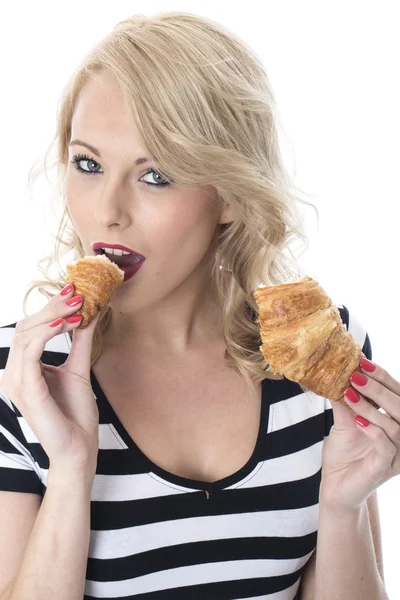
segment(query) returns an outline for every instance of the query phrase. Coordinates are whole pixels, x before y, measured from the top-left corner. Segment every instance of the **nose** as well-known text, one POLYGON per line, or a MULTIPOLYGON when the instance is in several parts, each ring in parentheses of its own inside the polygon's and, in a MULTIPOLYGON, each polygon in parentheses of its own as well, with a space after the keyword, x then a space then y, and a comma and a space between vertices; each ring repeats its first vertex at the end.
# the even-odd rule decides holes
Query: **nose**
POLYGON ((124 228, 129 225, 131 218, 128 211, 128 202, 126 194, 124 194, 122 189, 113 189, 109 186, 105 188, 100 198, 96 204, 95 211, 95 218, 98 224, 106 229, 112 227, 119 227, 124 228))

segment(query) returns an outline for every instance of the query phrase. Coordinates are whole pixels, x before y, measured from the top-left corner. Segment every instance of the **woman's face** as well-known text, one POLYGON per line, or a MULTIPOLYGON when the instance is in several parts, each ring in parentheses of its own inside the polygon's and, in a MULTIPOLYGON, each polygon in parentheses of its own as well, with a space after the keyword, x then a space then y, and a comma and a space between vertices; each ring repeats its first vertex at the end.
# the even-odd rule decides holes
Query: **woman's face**
POLYGON ((153 167, 152 162, 134 163, 146 156, 146 150, 141 145, 131 117, 126 111, 118 87, 111 76, 105 73, 86 83, 75 110, 72 122, 71 141, 79 139, 95 148, 91 150, 76 142, 70 145, 65 191, 67 205, 75 228, 87 255, 94 255, 93 244, 97 242, 108 244, 122 244, 145 256, 146 260, 136 274, 119 287, 110 304, 118 303, 118 307, 123 313, 142 308, 164 299, 179 288, 190 289, 191 283, 205 277, 205 267, 213 254, 217 224, 233 220, 228 207, 218 206, 213 188, 186 188, 160 184, 166 181, 155 171, 145 173, 153 167), (82 153, 88 157, 72 164, 71 159, 82 153))

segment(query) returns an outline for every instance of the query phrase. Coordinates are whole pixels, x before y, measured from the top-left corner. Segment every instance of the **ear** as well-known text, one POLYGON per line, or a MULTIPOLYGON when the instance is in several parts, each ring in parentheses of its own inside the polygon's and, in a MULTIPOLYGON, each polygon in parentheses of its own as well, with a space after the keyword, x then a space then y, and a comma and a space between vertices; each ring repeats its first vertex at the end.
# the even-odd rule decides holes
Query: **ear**
POLYGON ((219 220, 219 224, 223 224, 230 223, 233 221, 237 220, 238 216, 234 208, 230 205, 224 202, 221 211, 219 220))

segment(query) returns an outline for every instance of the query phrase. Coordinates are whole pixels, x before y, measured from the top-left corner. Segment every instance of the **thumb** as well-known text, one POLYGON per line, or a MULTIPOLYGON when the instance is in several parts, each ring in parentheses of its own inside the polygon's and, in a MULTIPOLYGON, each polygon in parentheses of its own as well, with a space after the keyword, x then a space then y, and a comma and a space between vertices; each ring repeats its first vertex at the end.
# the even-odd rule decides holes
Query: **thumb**
POLYGON ((349 429, 354 428, 354 414, 350 407, 349 408, 345 402, 333 401, 332 400, 331 404, 333 412, 334 429, 339 430, 345 430, 349 429))
POLYGON ((73 339, 71 349, 67 360, 65 364, 71 371, 86 377, 90 370, 91 354, 94 331, 100 318, 106 311, 108 307, 104 306, 84 329, 79 329, 79 327, 73 330, 73 339))

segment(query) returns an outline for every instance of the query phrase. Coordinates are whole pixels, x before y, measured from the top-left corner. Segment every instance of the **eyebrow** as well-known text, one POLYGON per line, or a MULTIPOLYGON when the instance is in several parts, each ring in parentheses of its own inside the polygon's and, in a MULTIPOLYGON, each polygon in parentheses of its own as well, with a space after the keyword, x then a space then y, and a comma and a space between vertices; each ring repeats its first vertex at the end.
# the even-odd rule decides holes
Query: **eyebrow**
MULTIPOLYGON (((80 145, 86 147, 100 158, 101 158, 101 155, 98 149, 91 145, 78 139, 75 139, 70 141, 69 146, 76 145, 80 145)), ((146 157, 140 157, 135 161, 135 165, 139 165, 144 163, 146 162, 150 162, 150 159, 146 157)))

